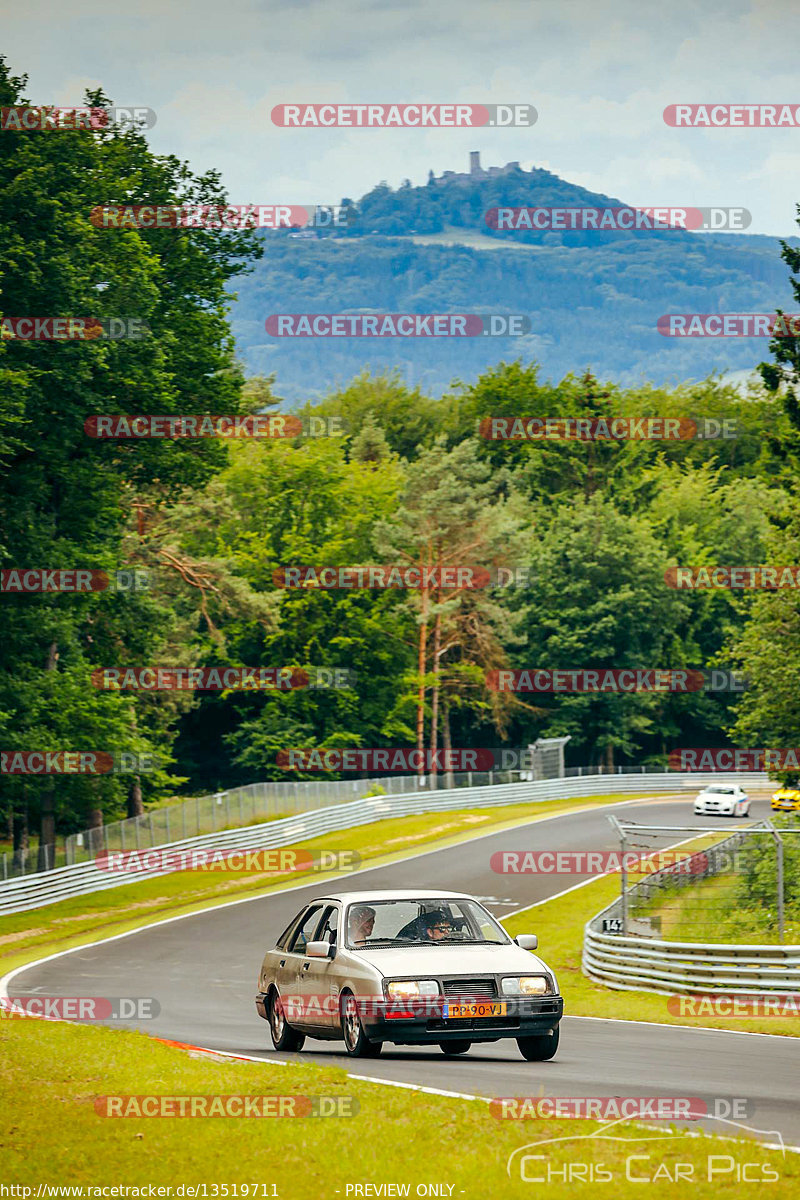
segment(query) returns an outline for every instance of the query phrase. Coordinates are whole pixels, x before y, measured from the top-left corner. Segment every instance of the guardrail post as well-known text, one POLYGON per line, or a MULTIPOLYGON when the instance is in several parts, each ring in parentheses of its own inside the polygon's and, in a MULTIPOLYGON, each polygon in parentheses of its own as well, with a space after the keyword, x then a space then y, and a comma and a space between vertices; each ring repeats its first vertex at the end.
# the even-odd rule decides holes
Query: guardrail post
POLYGON ((783 851, 783 842, 780 834, 776 830, 777 838, 776 850, 777 858, 777 876, 779 941, 782 945, 784 941, 784 874, 783 851))
POLYGON ((784 940, 784 878, 783 845, 780 833, 771 820, 765 820, 764 825, 770 832, 775 840, 776 846, 776 874, 777 908, 779 943, 783 944, 784 940))
POLYGON ((627 937, 628 929, 628 907, 626 854, 626 834, 623 827, 614 815, 609 815, 609 820, 617 830, 620 838, 621 856, 621 890, 620 897, 622 928, 622 935, 627 937))
POLYGON ((166 840, 168 844, 171 840, 170 835, 170 824, 169 807, 167 806, 164 811, 165 811, 165 818, 166 840))

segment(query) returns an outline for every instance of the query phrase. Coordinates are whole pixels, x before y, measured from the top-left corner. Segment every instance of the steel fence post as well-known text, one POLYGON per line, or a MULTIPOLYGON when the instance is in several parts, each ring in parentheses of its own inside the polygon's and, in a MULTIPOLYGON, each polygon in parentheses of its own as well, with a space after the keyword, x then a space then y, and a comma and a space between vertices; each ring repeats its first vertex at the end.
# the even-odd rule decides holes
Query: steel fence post
POLYGON ((777 866, 778 918, 779 936, 779 940, 782 945, 784 941, 784 877, 783 844, 780 833, 776 830, 777 840, 776 844, 777 866))

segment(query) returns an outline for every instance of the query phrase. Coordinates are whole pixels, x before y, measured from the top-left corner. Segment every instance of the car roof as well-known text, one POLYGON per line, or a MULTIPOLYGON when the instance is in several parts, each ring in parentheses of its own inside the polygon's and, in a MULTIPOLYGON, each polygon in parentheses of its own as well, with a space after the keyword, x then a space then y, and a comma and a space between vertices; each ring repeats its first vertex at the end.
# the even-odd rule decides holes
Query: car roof
POLYGON ((322 900, 331 900, 345 903, 356 902, 362 902, 366 903, 384 900, 417 899, 421 900, 438 899, 474 899, 469 894, 441 889, 417 888, 400 889, 367 890, 331 892, 313 899, 312 903, 317 903, 322 900))

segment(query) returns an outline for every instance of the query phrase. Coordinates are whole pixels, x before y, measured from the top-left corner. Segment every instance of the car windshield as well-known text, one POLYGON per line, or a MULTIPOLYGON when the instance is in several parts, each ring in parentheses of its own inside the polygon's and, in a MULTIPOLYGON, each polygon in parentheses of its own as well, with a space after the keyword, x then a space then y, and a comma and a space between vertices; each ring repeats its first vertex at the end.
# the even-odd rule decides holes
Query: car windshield
POLYGON ((707 794, 720 795, 734 795, 734 790, 730 788, 718 787, 709 787, 705 790, 707 794))
POLYGON ((474 900, 424 898, 420 899, 382 900, 351 904, 348 908, 346 922, 348 947, 353 949, 463 944, 507 944, 512 940, 484 908, 474 900))

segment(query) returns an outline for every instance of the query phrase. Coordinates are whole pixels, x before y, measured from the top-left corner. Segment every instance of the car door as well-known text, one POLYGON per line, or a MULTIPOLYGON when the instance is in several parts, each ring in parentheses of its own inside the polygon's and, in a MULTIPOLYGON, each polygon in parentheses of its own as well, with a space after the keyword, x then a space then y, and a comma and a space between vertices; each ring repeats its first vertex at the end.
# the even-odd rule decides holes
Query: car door
POLYGON ((273 983, 282 996, 289 994, 295 986, 297 970, 297 965, 287 951, 295 933, 306 914, 309 906, 305 906, 296 915, 280 936, 273 950, 268 951, 263 963, 260 986, 265 993, 273 983))
MULTIPOLYGON (((338 997, 340 986, 337 958, 324 959, 303 957, 299 967, 297 989, 306 1016, 308 1028, 330 1030, 339 1028, 338 997)), ((338 948, 341 906, 333 901, 325 905, 314 933, 313 941, 326 941, 338 948)))
POLYGON ((298 1027, 305 1026, 306 1023, 299 983, 302 962, 309 961, 305 957, 305 946, 313 939, 322 914, 322 903, 309 905, 288 938, 285 952, 280 955, 276 972, 276 984, 283 1000, 287 1018, 292 1026, 298 1027))

